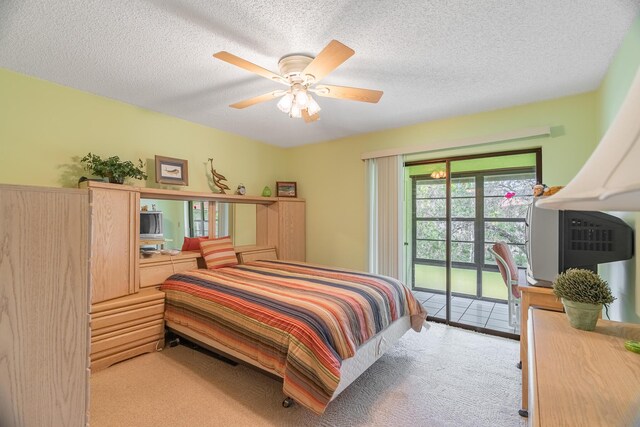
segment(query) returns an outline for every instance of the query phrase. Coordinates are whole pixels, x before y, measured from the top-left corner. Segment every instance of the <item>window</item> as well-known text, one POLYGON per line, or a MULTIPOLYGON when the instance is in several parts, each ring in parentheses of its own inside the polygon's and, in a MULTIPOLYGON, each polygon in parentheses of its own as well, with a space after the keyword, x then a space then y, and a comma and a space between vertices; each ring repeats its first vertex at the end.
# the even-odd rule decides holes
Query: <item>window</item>
MULTIPOLYGON (((526 258, 524 250, 525 238, 525 215, 527 207, 532 201, 532 188, 536 181, 535 167, 521 167, 508 169, 461 172, 451 174, 451 253, 452 265, 459 279, 453 286, 454 291, 477 297, 495 298, 497 293, 483 286, 483 280, 489 281, 485 272, 498 272, 495 260, 487 254, 487 247, 498 241, 506 241, 511 248, 518 266, 526 267, 526 258)), ((446 269, 446 179, 434 178, 429 175, 412 176, 413 193, 413 282, 415 287, 442 290, 441 278, 434 274, 434 287, 429 287, 429 275, 421 274, 421 278, 416 278, 416 266, 431 266, 428 271, 435 273, 437 268, 446 269)), ((498 290, 503 291, 504 284, 498 283, 498 290)))
POLYGON ((208 215, 209 203, 201 201, 191 201, 188 203, 189 213, 189 225, 190 223, 189 231, 190 237, 209 236, 209 228, 208 215))

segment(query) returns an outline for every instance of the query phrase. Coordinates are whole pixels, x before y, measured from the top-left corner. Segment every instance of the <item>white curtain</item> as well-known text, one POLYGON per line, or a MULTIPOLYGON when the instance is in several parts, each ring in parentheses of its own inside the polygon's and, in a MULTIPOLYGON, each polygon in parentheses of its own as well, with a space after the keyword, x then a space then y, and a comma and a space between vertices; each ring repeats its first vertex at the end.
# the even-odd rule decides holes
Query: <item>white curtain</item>
POLYGON ((368 244, 369 272, 389 276, 404 281, 404 269, 403 230, 404 225, 403 180, 403 165, 402 156, 390 156, 366 160, 368 190, 368 210, 369 238, 368 244))

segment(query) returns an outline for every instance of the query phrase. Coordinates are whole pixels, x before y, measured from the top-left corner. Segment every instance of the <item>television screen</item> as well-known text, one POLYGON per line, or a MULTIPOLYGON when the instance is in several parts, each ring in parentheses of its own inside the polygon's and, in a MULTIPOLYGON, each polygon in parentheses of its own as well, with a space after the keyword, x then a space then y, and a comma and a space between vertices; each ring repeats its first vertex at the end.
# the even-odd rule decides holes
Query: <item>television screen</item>
POLYGON ((140 211, 140 239, 163 239, 163 223, 162 212, 158 211, 140 211))

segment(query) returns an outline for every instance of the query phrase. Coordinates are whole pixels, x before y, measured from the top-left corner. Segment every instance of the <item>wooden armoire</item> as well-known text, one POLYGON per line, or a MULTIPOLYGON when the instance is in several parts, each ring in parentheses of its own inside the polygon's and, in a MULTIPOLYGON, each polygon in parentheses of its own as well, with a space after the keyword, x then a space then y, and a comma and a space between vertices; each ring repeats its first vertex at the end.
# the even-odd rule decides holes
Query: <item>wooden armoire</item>
POLYGON ((87 190, 63 189, 0 185, 0 425, 4 427, 86 426, 88 409, 89 350, 89 203, 87 190))

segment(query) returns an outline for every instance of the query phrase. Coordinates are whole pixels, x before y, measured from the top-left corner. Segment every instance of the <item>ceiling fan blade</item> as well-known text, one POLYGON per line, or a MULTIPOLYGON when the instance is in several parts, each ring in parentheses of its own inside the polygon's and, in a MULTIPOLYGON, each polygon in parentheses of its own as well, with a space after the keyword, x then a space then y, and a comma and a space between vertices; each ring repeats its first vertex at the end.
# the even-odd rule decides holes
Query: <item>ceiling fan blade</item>
POLYGON ((235 103, 230 105, 230 107, 238 109, 242 109, 259 103, 271 100, 283 95, 285 93, 279 93, 282 91, 273 91, 268 93, 248 99, 235 103))
POLYGON ((219 51, 212 56, 228 63, 239 67, 251 72, 259 75, 268 79, 282 84, 289 85, 289 84, 283 77, 257 65, 250 62, 225 51, 219 51))
POLYGON ((314 78, 314 82, 318 82, 327 75, 352 56, 355 52, 354 50, 335 40, 333 40, 307 65, 302 74, 312 75, 314 78))
POLYGON ((306 123, 310 123, 318 120, 319 118, 319 113, 317 113, 317 112, 310 116, 307 109, 305 109, 301 111, 301 113, 303 118, 306 123))
POLYGON ((320 96, 341 99, 346 99, 354 101, 377 103, 383 95, 383 91, 349 87, 326 85, 316 86, 314 92, 320 96))

